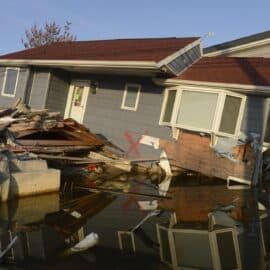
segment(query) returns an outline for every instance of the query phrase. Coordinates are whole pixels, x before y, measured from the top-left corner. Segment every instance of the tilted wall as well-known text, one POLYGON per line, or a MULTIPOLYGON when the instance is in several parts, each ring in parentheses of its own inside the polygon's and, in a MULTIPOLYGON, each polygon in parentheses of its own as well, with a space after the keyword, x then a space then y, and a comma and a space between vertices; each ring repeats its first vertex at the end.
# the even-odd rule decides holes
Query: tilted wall
MULTIPOLYGON (((66 102, 68 90, 68 77, 70 78, 70 82, 76 80, 87 80, 99 83, 96 94, 90 92, 88 97, 86 109, 83 122, 92 132, 99 134, 107 139, 111 142, 125 151, 129 149, 132 143, 128 139, 128 135, 135 142, 144 134, 166 139, 170 139, 170 128, 159 126, 159 120, 163 96, 163 88, 153 84, 151 78, 136 77, 128 76, 119 76, 80 74, 62 74, 53 74, 47 98, 46 106, 49 110, 60 111, 63 115, 66 102), (134 83, 142 85, 137 111, 133 111, 121 109, 122 100, 126 83, 134 83)), ((161 150, 155 150, 152 146, 138 145, 139 155, 132 151, 128 155, 132 157, 143 158, 151 158, 159 156, 161 150)))

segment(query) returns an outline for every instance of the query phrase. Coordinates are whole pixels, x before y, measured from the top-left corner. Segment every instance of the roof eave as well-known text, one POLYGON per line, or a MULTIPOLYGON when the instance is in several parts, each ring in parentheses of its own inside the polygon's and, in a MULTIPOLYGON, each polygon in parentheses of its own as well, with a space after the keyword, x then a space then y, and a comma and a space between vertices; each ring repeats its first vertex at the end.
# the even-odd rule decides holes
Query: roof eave
POLYGON ((7 66, 28 66, 51 67, 76 67, 81 68, 79 67, 85 68, 89 67, 90 68, 128 68, 159 70, 156 62, 152 61, 99 61, 77 60, 47 60, 37 59, 33 60, 25 59, 0 59, 0 65, 7 66))
POLYGON ((265 39, 257 41, 244 44, 236 46, 234 46, 224 49, 217 50, 207 53, 206 53, 203 55, 209 57, 216 56, 225 55, 229 53, 233 53, 237 52, 251 48, 252 48, 269 44, 270 42, 270 38, 266 38, 268 39, 265 39))
POLYGON ((164 58, 157 63, 157 66, 162 70, 175 76, 178 75, 169 68, 168 64, 175 59, 189 50, 198 45, 200 46, 201 56, 203 53, 201 43, 201 38, 199 38, 174 53, 164 58))
POLYGON ((208 82, 204 81, 194 81, 190 80, 174 79, 153 79, 154 82, 159 85, 166 86, 188 85, 191 86, 203 86, 215 88, 225 88, 229 90, 234 91, 240 92, 248 94, 260 94, 270 96, 270 86, 254 85, 241 84, 229 83, 208 82))

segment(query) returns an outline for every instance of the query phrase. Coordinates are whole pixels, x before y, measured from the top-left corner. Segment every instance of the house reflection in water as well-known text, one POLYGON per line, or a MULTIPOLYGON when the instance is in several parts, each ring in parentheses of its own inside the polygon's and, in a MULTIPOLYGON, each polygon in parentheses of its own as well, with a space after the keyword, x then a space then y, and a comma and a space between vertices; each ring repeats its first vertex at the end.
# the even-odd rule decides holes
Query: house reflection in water
POLYGON ((5 257, 11 261, 22 262, 29 257, 30 258, 44 261, 53 258, 67 247, 67 242, 71 245, 80 241, 84 238, 87 231, 85 227, 88 218, 94 215, 100 211, 114 200, 114 198, 105 194, 92 194, 81 197, 60 205, 60 201, 59 194, 47 194, 49 195, 36 196, 24 198, 6 203, 0 204, 0 224, 1 228, 0 237, 0 254, 17 235, 18 239, 6 255, 5 257))
POLYGON ((160 224, 157 225, 158 240, 160 245, 160 259, 172 269, 213 269, 217 270, 230 269, 269 269, 270 241, 270 219, 266 213, 262 214, 258 211, 257 201, 254 197, 254 191, 250 190, 228 190, 223 183, 212 185, 205 181, 199 185, 195 183, 194 179, 185 177, 185 183, 177 181, 177 186, 171 186, 169 190, 172 200, 163 200, 159 202, 159 207, 169 209, 175 211, 175 217, 173 222, 160 224))
MULTIPOLYGON (((172 196, 172 200, 164 200, 159 202, 159 208, 167 209, 160 216, 156 216, 142 225, 142 230, 156 243, 160 244, 158 249, 147 247, 141 240, 139 233, 134 232, 135 253, 126 257, 118 248, 117 231, 121 230, 128 231, 147 215, 150 211, 143 211, 134 203, 129 205, 128 209, 122 207, 129 197, 120 195, 116 198, 103 194, 89 194, 73 200, 60 204, 58 195, 53 194, 35 197, 31 197, 0 205, 1 238, 1 250, 5 249, 9 242, 17 235, 19 239, 7 255, 11 259, 17 262, 28 260, 38 259, 47 262, 54 258, 70 244, 77 242, 93 231, 98 233, 100 237, 100 243, 94 252, 90 250, 82 256, 93 254, 99 258, 95 269, 107 269, 108 265, 112 264, 119 269, 128 269, 121 266, 124 260, 133 270, 136 263, 146 265, 144 260, 139 259, 142 254, 146 259, 153 258, 148 269, 195 269, 240 269, 251 270, 267 269, 268 259, 270 253, 269 236, 270 220, 267 215, 256 218, 254 207, 257 201, 250 199, 245 201, 250 191, 227 191, 224 185, 217 186, 201 185, 201 194, 198 193, 198 189, 195 185, 191 187, 185 186, 171 187, 166 196, 172 196), (221 195, 209 196, 208 192, 221 195), (230 207, 230 202, 235 203, 236 207, 230 207), (187 201, 184 205, 183 197, 187 201), (234 213, 230 216, 226 213, 234 213), (250 216, 245 212, 251 212, 250 216)), ((81 256, 70 256, 78 261, 82 260, 81 256)), ((150 192, 148 185, 142 192, 150 192)), ((137 196, 138 200, 144 199, 137 196)))

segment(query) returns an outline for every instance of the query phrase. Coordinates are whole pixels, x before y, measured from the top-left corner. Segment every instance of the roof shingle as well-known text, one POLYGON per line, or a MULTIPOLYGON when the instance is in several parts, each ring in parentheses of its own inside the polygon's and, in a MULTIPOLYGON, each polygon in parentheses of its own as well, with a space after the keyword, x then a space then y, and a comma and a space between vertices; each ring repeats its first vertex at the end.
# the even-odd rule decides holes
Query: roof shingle
POLYGON ((0 59, 37 60, 85 60, 108 61, 159 61, 179 50, 198 39, 198 37, 192 37, 190 38, 159 38, 137 39, 124 39, 108 40, 86 41, 65 42, 53 43, 53 44, 12 53, 0 56, 0 59))
POLYGON ((270 86, 270 59, 264 58, 249 58, 215 57, 204 57, 194 64, 188 69, 174 79, 208 82, 251 85, 264 86, 270 86))

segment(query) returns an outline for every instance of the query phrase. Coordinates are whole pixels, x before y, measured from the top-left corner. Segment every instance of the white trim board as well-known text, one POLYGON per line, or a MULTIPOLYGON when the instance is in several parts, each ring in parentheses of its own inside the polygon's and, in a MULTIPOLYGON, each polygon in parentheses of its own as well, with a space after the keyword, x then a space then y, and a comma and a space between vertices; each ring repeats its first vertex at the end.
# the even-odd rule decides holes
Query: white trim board
POLYGON ((90 86, 91 82, 90 80, 84 80, 76 79, 71 81, 68 91, 68 95, 65 109, 64 118, 69 118, 70 116, 72 101, 74 90, 75 85, 79 83, 83 83, 86 88, 86 97, 84 101, 83 108, 83 113, 79 122, 79 123, 83 123, 84 118, 87 107, 87 103, 90 90, 90 86))
POLYGON ((163 86, 194 86, 217 88, 219 89, 221 88, 225 90, 231 91, 235 91, 240 93, 251 94, 258 94, 268 96, 270 96, 270 86, 248 85, 244 84, 222 83, 213 82, 199 81, 186 80, 174 79, 159 79, 153 78, 152 81, 158 85, 163 86))
POLYGON ((36 59, 32 60, 22 59, 0 59, 0 64, 9 65, 23 65, 46 66, 55 66, 78 67, 101 67, 124 68, 135 68, 154 69, 158 69, 157 63, 153 61, 102 61, 80 60, 48 60, 36 59))
POLYGON ((270 44, 270 38, 266 38, 268 39, 265 39, 253 42, 249 42, 249 43, 236 46, 233 46, 229 48, 219 50, 212 52, 210 52, 203 55, 209 57, 216 56, 225 55, 231 53, 235 53, 240 51, 249 49, 250 48, 254 48, 265 45, 270 44))
POLYGON ((157 63, 158 68, 159 67, 163 67, 161 66, 166 65, 172 61, 179 56, 183 54, 194 47, 198 45, 200 45, 201 52, 201 56, 202 54, 201 39, 200 38, 182 48, 176 52, 168 56, 157 63))

